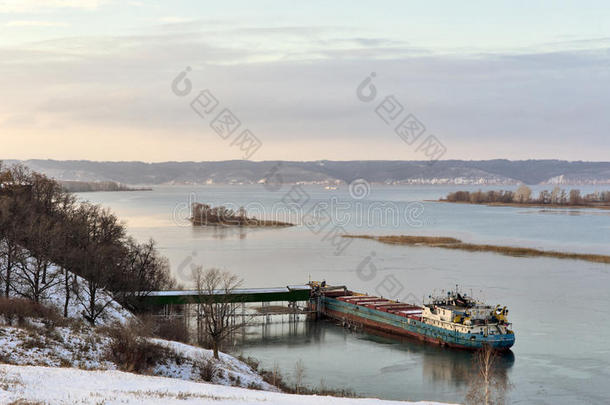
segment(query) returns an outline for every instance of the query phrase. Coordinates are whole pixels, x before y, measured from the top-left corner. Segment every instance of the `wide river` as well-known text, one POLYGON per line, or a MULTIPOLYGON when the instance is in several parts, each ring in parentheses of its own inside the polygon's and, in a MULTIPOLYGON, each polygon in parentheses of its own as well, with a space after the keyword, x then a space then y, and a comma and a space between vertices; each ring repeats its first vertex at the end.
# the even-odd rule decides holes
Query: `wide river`
MULTIPOLYGON (((240 275, 247 287, 283 286, 324 279, 333 284, 346 285, 355 290, 418 302, 427 296, 459 285, 461 289, 493 304, 508 305, 517 339, 511 355, 502 357, 501 366, 513 388, 508 395, 511 403, 543 404, 608 403, 610 394, 610 265, 546 258, 523 258, 422 247, 389 246, 368 240, 338 238, 340 233, 381 234, 411 234, 451 236, 467 241, 573 251, 610 254, 610 211, 496 207, 430 202, 454 190, 480 187, 452 186, 383 186, 363 184, 349 192, 347 185, 331 191, 319 186, 248 185, 222 186, 160 186, 149 192, 83 193, 80 197, 110 208, 128 224, 130 234, 142 241, 153 237, 169 260, 176 278, 187 286, 192 266, 217 267, 240 275), (234 207, 245 206, 254 216, 295 221, 299 226, 277 229, 194 228, 185 221, 191 201, 234 207)), ((276 363, 289 378, 299 358, 305 365, 305 384, 350 389, 361 395, 393 399, 426 400, 461 402, 467 390, 472 355, 409 341, 398 341, 367 333, 353 333, 329 321, 257 326, 237 351, 260 360, 264 368, 271 369, 276 363)), ((594 191, 595 187, 579 187, 583 193, 594 191)), ((535 196, 542 187, 535 187, 535 196)))

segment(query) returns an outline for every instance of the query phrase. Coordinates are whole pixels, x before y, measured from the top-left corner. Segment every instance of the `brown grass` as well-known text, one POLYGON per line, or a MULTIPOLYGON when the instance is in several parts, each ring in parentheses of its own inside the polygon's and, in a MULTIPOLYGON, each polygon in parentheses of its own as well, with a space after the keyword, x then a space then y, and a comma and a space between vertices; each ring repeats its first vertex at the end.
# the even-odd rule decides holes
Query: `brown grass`
POLYGON ((461 243, 459 239, 448 237, 415 236, 408 235, 388 236, 357 235, 343 235, 347 238, 356 238, 371 239, 390 244, 413 245, 437 245, 461 243))
POLYGON ((458 239, 446 237, 411 236, 407 235, 387 236, 357 235, 344 235, 344 237, 353 238, 371 239, 387 244, 425 246, 469 251, 474 252, 489 252, 518 257, 549 257, 563 259, 581 260, 590 262, 610 264, 610 256, 606 255, 550 251, 531 248, 465 243, 458 239))
POLYGON ((52 325, 62 326, 68 321, 61 316, 57 310, 32 301, 27 299, 19 298, 4 298, 0 298, 0 314, 9 326, 13 326, 15 323, 19 326, 24 326, 27 319, 40 319, 52 325))

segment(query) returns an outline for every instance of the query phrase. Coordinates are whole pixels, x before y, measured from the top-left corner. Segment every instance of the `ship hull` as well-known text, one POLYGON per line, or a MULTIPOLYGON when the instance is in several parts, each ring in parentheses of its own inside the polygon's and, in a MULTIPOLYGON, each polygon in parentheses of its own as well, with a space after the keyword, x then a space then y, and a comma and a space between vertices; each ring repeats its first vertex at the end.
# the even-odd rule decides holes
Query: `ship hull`
POLYGON ((434 344, 458 349, 471 350, 477 350, 487 345, 498 351, 505 351, 510 349, 514 343, 514 334, 496 335, 485 336, 477 334, 468 334, 437 327, 423 322, 415 318, 409 318, 386 312, 361 306, 322 296, 317 302, 312 302, 313 306, 322 314, 334 319, 375 329, 398 336, 407 337, 434 344))

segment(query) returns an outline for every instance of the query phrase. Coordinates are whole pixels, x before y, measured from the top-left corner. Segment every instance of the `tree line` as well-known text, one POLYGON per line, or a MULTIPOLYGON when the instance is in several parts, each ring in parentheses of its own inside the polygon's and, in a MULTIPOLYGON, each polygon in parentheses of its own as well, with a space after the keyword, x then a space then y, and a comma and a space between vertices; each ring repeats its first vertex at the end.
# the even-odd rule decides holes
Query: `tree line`
POLYGON ((77 192, 92 192, 107 191, 111 192, 126 191, 151 191, 151 188, 132 188, 116 182, 108 181, 91 182, 83 181, 59 181, 60 185, 67 191, 72 193, 77 192))
POLYGON ((139 309, 140 299, 151 291, 171 288, 176 283, 171 276, 168 261, 158 253, 155 243, 152 239, 144 243, 139 243, 127 235, 125 225, 108 210, 87 202, 80 202, 56 181, 19 165, 8 167, 0 164, 0 280, 3 296, 19 296, 39 302, 47 298, 52 291, 63 290, 64 316, 68 316, 69 304, 76 302, 82 310, 82 316, 93 325, 113 300, 104 291, 108 291, 115 300, 133 310, 139 309), (76 274, 85 280, 81 283, 76 282, 76 274))
POLYGON ((516 191, 502 190, 497 191, 493 190, 484 192, 480 190, 473 192, 463 191, 450 192, 444 200, 450 202, 465 202, 477 204, 492 203, 507 203, 553 205, 587 205, 591 206, 608 205, 610 202, 610 191, 597 192, 584 195, 584 197, 578 189, 566 190, 556 187, 552 190, 541 190, 537 198, 532 195, 532 190, 528 187, 522 184, 516 191))

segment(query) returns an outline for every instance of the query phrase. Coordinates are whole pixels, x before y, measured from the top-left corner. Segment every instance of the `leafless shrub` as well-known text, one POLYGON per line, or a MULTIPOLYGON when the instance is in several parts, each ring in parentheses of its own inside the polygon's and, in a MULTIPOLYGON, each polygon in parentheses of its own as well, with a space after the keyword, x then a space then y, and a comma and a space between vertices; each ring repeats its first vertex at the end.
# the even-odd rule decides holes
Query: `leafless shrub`
POLYGON ((258 383, 252 382, 250 383, 249 383, 247 388, 255 390, 262 390, 262 386, 258 383))
POLYGON ((140 373, 147 371, 163 360, 171 356, 170 350, 153 343, 139 333, 139 328, 137 324, 133 323, 127 325, 116 324, 112 327, 106 328, 105 332, 111 339, 111 343, 107 352, 107 360, 111 361, 117 365, 120 370, 124 371, 140 373))
POLYGON ((277 387, 280 379, 281 379, 279 366, 278 361, 274 362, 273 368, 271 371, 271 384, 277 387))
POLYGON ((202 380, 208 382, 212 382, 214 378, 215 378, 219 371, 219 367, 217 359, 212 358, 208 359, 202 358, 198 363, 199 368, 200 372, 200 376, 202 380))
POLYGON ((190 335, 186 324, 182 318, 156 318, 152 324, 152 330, 154 334, 160 338, 167 340, 189 343, 190 335))

